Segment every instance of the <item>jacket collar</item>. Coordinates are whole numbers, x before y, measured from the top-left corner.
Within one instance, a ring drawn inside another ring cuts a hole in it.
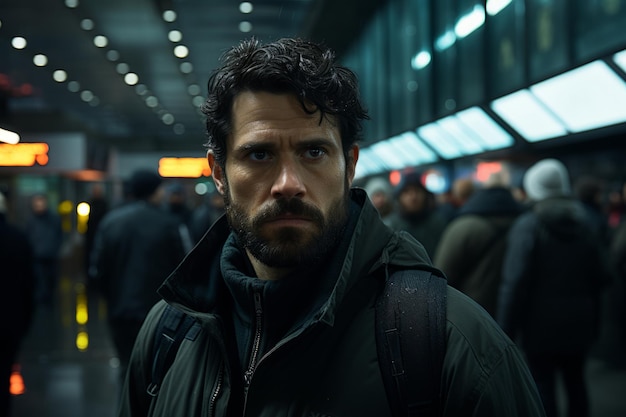
[[[347,233],[337,252],[333,253],[332,263],[325,268],[325,290],[316,314],[316,318],[329,324],[333,324],[336,307],[350,290],[362,277],[370,274],[379,269],[388,267],[407,268],[430,264],[423,247],[406,232],[395,233],[385,225],[362,189],[354,188],[350,191],[351,210],[349,223],[353,224],[351,233]],[[159,290],[159,294],[168,302],[177,305],[192,314],[213,313],[223,301],[226,289],[220,268],[220,262],[224,246],[231,232],[226,219],[223,215],[210,229],[174,272],[169,276]]]

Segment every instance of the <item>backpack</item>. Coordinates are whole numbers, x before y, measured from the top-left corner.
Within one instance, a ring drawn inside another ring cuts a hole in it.
[[[379,361],[387,396],[394,416],[428,417],[440,415],[440,386],[445,348],[446,295],[447,281],[437,269],[427,270],[403,270],[392,273],[386,281],[385,286],[376,303],[376,341]],[[147,389],[149,395],[156,397],[164,377],[172,363],[183,339],[195,340],[201,325],[192,317],[168,304],[161,316],[156,329],[153,353],[152,380]]]

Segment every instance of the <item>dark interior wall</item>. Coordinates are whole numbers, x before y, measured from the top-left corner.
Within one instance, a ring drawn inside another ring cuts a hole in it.
[[[358,34],[366,28],[370,20],[380,8],[387,4],[389,0],[321,0],[312,2],[308,21],[302,31],[301,36],[316,42],[321,42],[335,51],[338,56],[342,55],[354,40],[358,38]]]

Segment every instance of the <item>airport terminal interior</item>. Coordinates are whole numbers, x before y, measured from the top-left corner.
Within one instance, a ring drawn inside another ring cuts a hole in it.
[[[50,305],[37,305],[31,328],[22,344],[11,380],[12,417],[115,417],[122,377],[108,327],[106,302],[88,283],[85,245],[90,201],[96,188],[102,191],[110,208],[125,202],[128,178],[139,167],[159,172],[166,186],[181,188],[190,209],[200,208],[215,191],[206,157],[204,120],[201,111],[211,71],[219,65],[222,54],[243,39],[254,37],[263,42],[286,37],[303,37],[330,46],[340,63],[355,71],[370,116],[363,128],[355,185],[363,188],[371,178],[383,178],[395,187],[406,174],[418,173],[430,193],[443,199],[458,178],[470,178],[480,187],[492,174],[505,173],[510,189],[521,189],[524,170],[542,158],[557,158],[565,164],[573,181],[591,176],[602,184],[602,204],[611,228],[626,219],[626,0],[259,0],[247,2],[218,0],[0,0],[0,191],[7,197],[6,219],[23,228],[27,223],[32,195],[44,194],[62,219],[61,275]],[[626,417],[626,292],[622,283],[607,291],[599,336],[586,368],[591,400],[591,417]]]

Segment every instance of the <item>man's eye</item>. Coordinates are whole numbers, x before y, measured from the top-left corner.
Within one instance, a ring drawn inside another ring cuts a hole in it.
[[[314,159],[318,159],[326,154],[326,151],[322,148],[311,148],[306,150],[305,155],[306,157]]]
[[[269,156],[268,152],[264,151],[254,151],[249,154],[250,159],[257,161],[260,161],[265,160],[269,158]]]

